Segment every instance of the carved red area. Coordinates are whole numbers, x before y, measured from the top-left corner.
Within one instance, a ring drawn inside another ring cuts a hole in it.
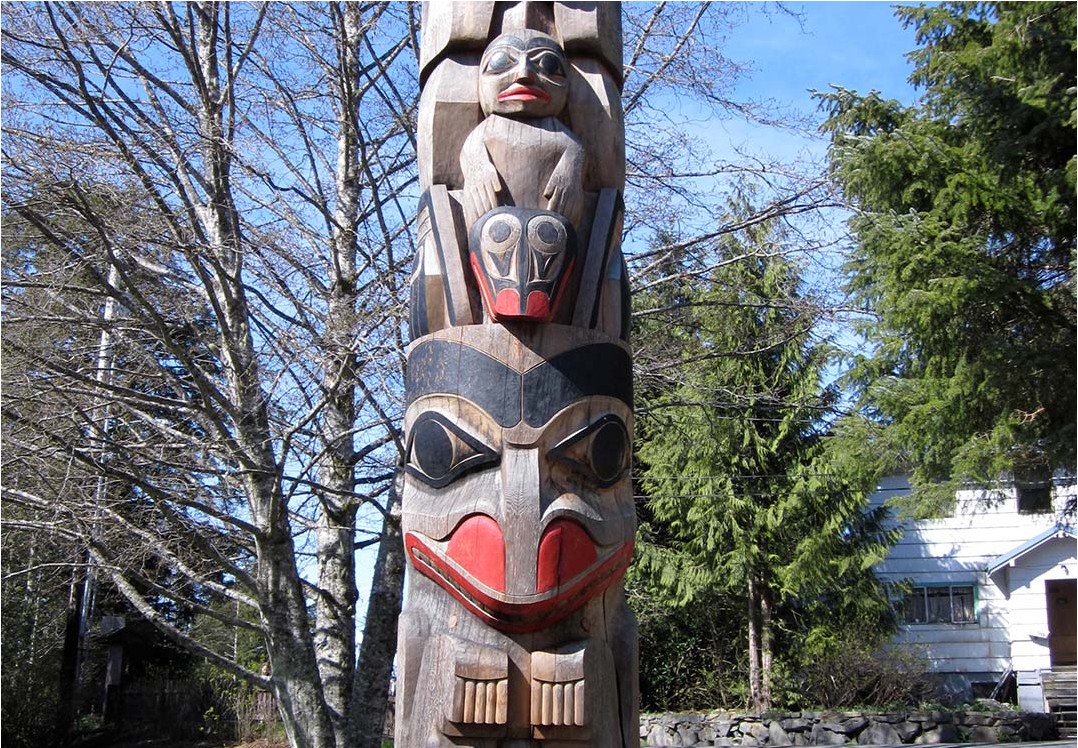
[[[459,572],[449,560],[442,558],[415,533],[406,533],[405,546],[414,568],[422,574],[433,580],[481,620],[502,631],[513,633],[530,633],[549,627],[561,621],[623,577],[631,559],[634,545],[632,541],[621,544],[569,586],[563,586],[556,591],[520,596],[509,595],[477,586],[469,574]]]
[[[542,321],[548,321],[552,316],[552,311],[549,298],[545,293],[538,291],[533,291],[528,294],[525,317]]]
[[[454,532],[448,544],[447,555],[476,579],[491,588],[501,592],[505,592],[505,543],[503,534],[497,522],[489,516],[476,514],[465,518]]]
[[[578,524],[570,520],[561,519],[551,522],[544,532],[539,543],[536,580],[537,592],[544,592],[561,586],[592,566],[597,561],[597,553],[594,543],[583,528]]]
[[[502,317],[520,317],[520,299],[519,294],[516,289],[506,288],[498,292],[491,314],[497,318]]]
[[[549,101],[551,97],[546,92],[539,88],[518,83],[515,83],[497,95],[497,101],[518,100],[524,100],[528,101],[532,100]]]

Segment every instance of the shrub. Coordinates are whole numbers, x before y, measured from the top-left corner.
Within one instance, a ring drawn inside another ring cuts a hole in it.
[[[800,694],[808,703],[792,703],[787,706],[804,708],[817,707],[828,709],[855,707],[886,708],[901,706],[915,706],[923,703],[933,695],[935,689],[926,673],[925,660],[918,652],[887,647],[875,648],[854,640],[846,640],[831,648],[829,653],[819,658],[792,677],[792,688],[786,689],[787,694]]]

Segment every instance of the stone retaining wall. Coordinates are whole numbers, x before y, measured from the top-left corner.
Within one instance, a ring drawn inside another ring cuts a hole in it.
[[[640,733],[642,746],[764,746],[929,744],[959,742],[1012,742],[1056,738],[1056,725],[1049,715],[1000,711],[934,711],[891,713],[842,712],[805,712],[754,716],[726,713],[698,714],[694,713],[642,715]]]

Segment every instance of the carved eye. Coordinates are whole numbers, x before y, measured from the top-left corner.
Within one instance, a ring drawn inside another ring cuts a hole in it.
[[[551,268],[557,259],[565,255],[567,244],[567,232],[565,226],[559,221],[551,216],[545,215],[540,215],[530,221],[527,226],[527,240],[535,270],[534,277],[541,278],[547,278]]]
[[[549,215],[540,215],[529,221],[527,228],[529,246],[548,252],[559,252],[565,249],[567,242],[567,232],[565,227],[559,220]]]
[[[550,51],[543,51],[533,58],[534,63],[539,70],[544,74],[550,76],[564,76],[565,74],[563,63],[559,55]]]
[[[496,463],[500,457],[495,451],[468,434],[447,418],[437,413],[427,412],[418,417],[411,429],[406,470],[415,477],[434,488],[444,487],[462,475],[480,467]]]
[[[513,250],[517,247],[521,233],[520,221],[512,216],[504,215],[496,215],[487,220],[481,230],[481,249],[484,256],[494,263],[494,269],[498,277],[505,278],[510,276],[512,270]]]
[[[495,74],[500,74],[510,69],[515,65],[516,61],[510,54],[503,50],[497,50],[491,54],[486,63],[485,72]]]
[[[568,437],[551,450],[550,457],[582,473],[600,487],[609,487],[619,480],[628,466],[630,449],[630,443],[625,425],[617,416],[607,415],[580,431]]]

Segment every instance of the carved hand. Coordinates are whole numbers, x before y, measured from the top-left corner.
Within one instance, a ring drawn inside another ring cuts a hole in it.
[[[575,225],[579,223],[583,210],[582,169],[582,160],[568,150],[559,161],[548,180],[543,193],[547,201],[547,209],[562,214],[567,220]]]
[[[502,181],[481,140],[473,134],[466,142],[461,152],[461,166],[464,174],[463,197],[466,224],[470,227],[481,216],[498,205],[498,192],[503,188]]]

